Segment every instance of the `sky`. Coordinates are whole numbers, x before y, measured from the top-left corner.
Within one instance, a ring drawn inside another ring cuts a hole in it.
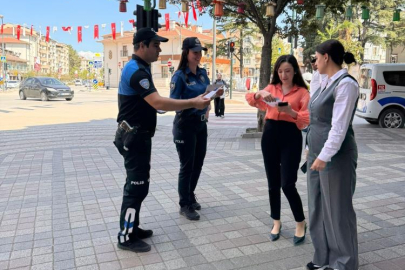
[[[115,22],[117,27],[117,35],[119,35],[120,29],[120,21],[124,21],[124,30],[127,31],[132,29],[129,19],[136,19],[133,13],[137,5],[144,5],[143,0],[129,0],[126,13],[119,12],[119,0],[19,0],[15,1],[9,0],[0,0],[0,15],[4,15],[3,22],[8,23],[24,25],[25,23],[29,27],[34,24],[34,30],[39,31],[40,27],[44,36],[48,25],[51,30],[50,37],[59,42],[72,45],[77,51],[83,51],[102,52],[103,48],[102,44],[93,39],[93,31],[95,23],[99,25],[100,32],[100,36],[111,33],[111,23]],[[206,29],[212,28],[213,23],[212,18],[208,15],[198,16],[198,23],[195,22],[190,11],[189,19],[189,23],[199,25]],[[169,12],[171,20],[178,20],[177,13],[180,7],[177,8],[167,3],[167,9],[158,11],[163,15],[160,19],[160,24],[164,25],[164,14]],[[78,44],[77,37],[77,29],[78,25],[83,27],[83,42]],[[71,34],[67,32],[62,31],[62,27],[71,26],[73,30]],[[55,33],[51,33],[54,26],[58,29]],[[101,24],[107,24],[103,31]],[[91,26],[87,29],[84,29],[86,25]],[[158,6],[158,0],[157,1],[156,6]]]

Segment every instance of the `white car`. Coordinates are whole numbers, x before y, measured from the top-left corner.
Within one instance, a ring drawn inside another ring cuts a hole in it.
[[[361,66],[359,75],[360,95],[356,112],[356,116],[363,118],[370,123],[379,125],[384,128],[403,128],[405,121],[405,64],[366,64]]]
[[[19,81],[15,80],[8,80],[7,82],[6,80],[5,86],[6,84],[6,88],[18,88],[18,87],[20,83]]]
[[[82,85],[82,81],[80,79],[76,79],[78,80],[75,80],[75,86],[81,86]]]

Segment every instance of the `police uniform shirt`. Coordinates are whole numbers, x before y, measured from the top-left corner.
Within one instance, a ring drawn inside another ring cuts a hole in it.
[[[118,112],[117,123],[125,120],[132,126],[138,126],[142,129],[152,131],[154,131],[156,127],[156,110],[143,99],[151,93],[157,92],[152,80],[150,67],[146,62],[136,55],[133,55],[131,60],[126,64],[122,71],[121,80],[119,85],[118,96],[119,114]]]
[[[170,94],[170,98],[177,99],[190,99],[198,96],[205,93],[207,87],[210,83],[206,70],[202,68],[197,67],[196,74],[192,73],[190,69],[187,67],[184,72],[181,70],[177,70],[174,74],[171,81],[170,87],[171,89]],[[202,115],[206,113],[207,108],[200,110],[193,108],[185,110],[182,114],[189,115]],[[177,111],[178,114],[183,111]]]

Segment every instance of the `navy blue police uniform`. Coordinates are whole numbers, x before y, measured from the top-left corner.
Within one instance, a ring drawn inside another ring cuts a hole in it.
[[[118,125],[114,143],[120,153],[124,158],[124,163],[127,175],[125,184],[123,190],[123,198],[120,217],[120,230],[118,234],[118,242],[120,247],[126,247],[133,242],[151,235],[142,235],[145,231],[139,228],[139,214],[142,202],[146,197],[149,191],[152,138],[154,135],[157,119],[157,110],[147,103],[144,98],[157,91],[152,80],[150,65],[138,56],[133,55],[131,60],[127,63],[123,69],[118,92],[118,99],[119,111],[117,119]],[[146,38],[151,30],[147,30],[141,29],[139,35],[146,34]],[[158,36],[154,33],[155,39],[161,41],[168,40]],[[123,127],[123,121],[129,124],[132,130]],[[137,43],[137,35],[134,39],[134,44]]]
[[[173,132],[174,140],[180,161],[180,170],[178,180],[179,203],[181,208],[186,207],[192,207],[197,203],[194,191],[195,191],[202,169],[207,147],[207,127],[205,115],[208,108],[202,110],[194,109],[189,109],[175,112],[176,114],[173,125]],[[183,70],[177,70],[174,74],[171,81],[171,88],[170,97],[174,99],[190,99],[205,93],[206,89],[210,82],[205,69],[197,67],[196,74],[192,73],[188,67]],[[199,210],[201,206],[197,207],[193,210]]]

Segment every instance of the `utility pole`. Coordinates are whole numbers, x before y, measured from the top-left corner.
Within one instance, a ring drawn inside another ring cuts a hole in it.
[[[212,66],[212,81],[210,82],[214,83],[216,79],[216,67],[215,63],[216,59],[216,18],[214,15],[213,20],[213,49]]]
[[[233,53],[232,51],[230,55],[231,63],[230,78],[230,99],[232,99],[232,89],[233,73]]]
[[[3,60],[2,64],[3,80],[3,91],[5,91],[6,77],[5,68],[5,64],[6,64]],[[4,32],[3,30],[2,37],[2,56],[5,57],[5,48],[4,44],[5,46],[4,39]],[[3,17],[5,16],[1,15],[0,16],[2,24],[1,24],[3,27]]]

